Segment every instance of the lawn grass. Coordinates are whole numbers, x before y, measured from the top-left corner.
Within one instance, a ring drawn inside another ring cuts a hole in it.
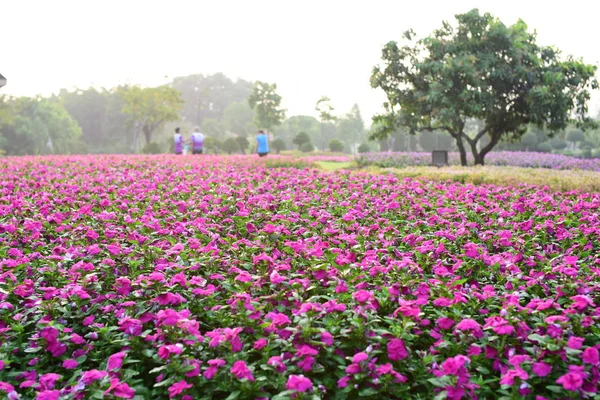
[[[343,169],[348,169],[357,165],[353,162],[337,162],[323,161],[319,161],[315,163],[319,166],[319,168],[324,170],[327,171],[333,171]]]

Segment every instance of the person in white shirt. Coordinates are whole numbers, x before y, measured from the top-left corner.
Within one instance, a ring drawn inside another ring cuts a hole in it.
[[[203,146],[205,137],[199,130],[199,128],[195,128],[195,130],[191,137],[192,145],[192,153],[195,154],[202,154],[203,152]]]

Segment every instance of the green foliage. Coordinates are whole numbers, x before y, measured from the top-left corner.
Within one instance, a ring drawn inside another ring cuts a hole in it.
[[[337,139],[334,139],[329,142],[329,148],[331,152],[342,152],[344,148],[344,143],[341,141]]]
[[[218,139],[213,137],[207,136],[204,141],[204,148],[206,148],[207,152],[217,154],[219,150],[222,146],[222,144]]]
[[[599,87],[594,75],[597,68],[569,57],[563,60],[554,48],[537,45],[535,34],[528,32],[526,24],[520,20],[512,26],[507,26],[489,14],[480,14],[476,8],[468,13],[456,15],[457,27],[446,22],[428,37],[417,40],[412,30],[405,33],[406,45],[390,42],[383,47],[382,64],[374,68],[371,78],[371,87],[383,89],[389,99],[384,103],[385,113],[375,116],[372,121],[382,126],[372,138],[379,139],[386,137],[399,126],[405,126],[412,132],[441,129],[453,137],[461,154],[461,164],[466,165],[466,146],[470,147],[477,164],[483,164],[485,155],[505,136],[521,137],[530,123],[553,132],[564,129],[571,120],[572,111],[578,116],[577,124],[582,127],[593,125],[586,114],[590,91]],[[466,134],[464,128],[468,117],[484,121],[484,127],[472,137]],[[490,136],[490,142],[479,151],[477,143],[485,134]]]
[[[162,150],[159,144],[155,142],[150,142],[145,145],[142,149],[142,153],[145,154],[158,154],[162,153]]]
[[[540,152],[550,153],[552,150],[552,145],[548,142],[544,142],[537,144],[537,150]]]
[[[244,136],[237,136],[235,139],[240,150],[242,154],[246,154],[245,153],[249,146],[250,145],[248,139]]]
[[[220,148],[224,149],[222,150],[230,154],[240,151],[240,148],[238,143],[234,138],[230,137],[226,139],[225,140]]]
[[[365,136],[365,131],[364,122],[361,116],[359,107],[355,103],[352,108],[344,117],[339,119],[337,128],[338,136],[346,143],[347,143],[352,151],[354,150],[356,144],[362,141]]]
[[[201,126],[206,119],[222,120],[228,130],[239,134],[244,132],[238,131],[239,125],[231,120],[232,110],[227,110],[231,105],[246,101],[251,90],[253,83],[240,79],[233,81],[222,73],[211,75],[196,74],[175,78],[172,83],[172,87],[181,93],[184,104],[181,114],[183,119],[196,126]],[[239,121],[241,109],[237,109],[233,114],[238,116],[233,119]]]
[[[314,151],[314,147],[310,141],[308,142],[304,142],[301,146],[300,144],[299,150],[304,153],[308,153]]]
[[[333,114],[334,108],[331,104],[331,100],[325,96],[323,96],[317,101],[315,109],[318,112],[321,123],[332,122],[338,119]]]
[[[201,125],[201,131],[208,135],[215,136],[222,136],[225,132],[223,125],[218,119],[212,118],[206,118]]]
[[[124,101],[122,111],[130,117],[131,123],[140,128],[140,131],[134,128],[135,136],[134,143],[137,143],[137,136],[139,131],[143,132],[147,144],[151,142],[155,131],[168,121],[174,121],[179,119],[179,112],[183,106],[183,101],[179,92],[175,89],[166,85],[152,88],[143,88],[136,86],[124,87],[120,89],[120,93]]]
[[[521,142],[525,147],[525,148],[529,150],[535,148],[536,144],[538,143],[538,139],[536,134],[532,132],[526,132],[521,138]]]
[[[276,93],[277,85],[263,82],[257,80],[248,98],[248,102],[250,106],[255,112],[254,122],[258,129],[263,129],[270,130],[274,127],[280,125],[284,119],[286,110],[280,108],[281,102],[281,96]]]
[[[371,149],[368,143],[362,143],[358,148],[358,153],[367,153],[371,151]]]
[[[4,110],[9,110],[0,129],[0,145],[6,155],[43,154],[65,154],[82,153],[86,151],[86,147],[82,140],[81,129],[61,103],[56,100],[41,98],[29,98],[24,97],[8,100]]]
[[[585,135],[583,131],[579,130],[573,130],[567,133],[567,140],[574,143],[581,142],[585,140]]]
[[[438,149],[437,148],[437,133],[432,131],[425,131],[420,133],[418,137],[419,143],[422,149],[426,151],[430,151]]]
[[[271,147],[276,151],[276,154],[279,154],[281,151],[286,150],[286,145],[284,140],[280,138],[277,138],[271,143]]]
[[[549,141],[549,142],[553,149],[557,150],[561,150],[566,148],[568,145],[568,143],[563,139],[558,138],[554,138]]]
[[[293,142],[294,144],[298,146],[299,150],[301,148],[303,144],[308,143],[311,141],[309,136],[304,132],[300,132],[294,137]]]
[[[254,129],[253,123],[254,111],[249,106],[247,102],[243,101],[244,102],[237,102],[229,104],[224,111],[222,123],[223,126],[226,131],[240,135],[246,135],[251,133]]]

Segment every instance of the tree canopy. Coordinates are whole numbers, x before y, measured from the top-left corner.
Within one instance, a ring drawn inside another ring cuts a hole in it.
[[[250,106],[255,112],[254,122],[258,129],[265,129],[269,131],[273,128],[280,125],[285,117],[286,110],[281,108],[281,96],[276,92],[277,88],[277,84],[270,84],[265,82],[257,81],[254,86],[248,98],[248,102]]]
[[[596,68],[570,56],[562,57],[558,49],[537,45],[535,33],[528,32],[527,25],[521,20],[509,27],[488,13],[482,15],[476,8],[468,13],[456,15],[457,26],[445,22],[428,37],[417,39],[413,31],[406,31],[403,45],[393,41],[385,45],[382,51],[382,64],[372,69],[371,86],[382,89],[387,96],[383,112],[372,119],[381,128],[372,133],[372,138],[384,138],[400,126],[406,126],[412,134],[426,130],[443,130],[453,137],[461,155],[461,164],[466,165],[466,146],[470,147],[476,164],[483,164],[485,155],[505,136],[519,137],[525,133],[528,124],[544,127],[552,132],[564,129],[571,121],[584,128],[592,124],[587,115],[587,105],[591,90],[599,87],[595,76]],[[465,124],[469,117],[483,121],[483,128],[471,136],[465,132]],[[487,144],[479,149],[478,142],[485,136],[489,137]]]

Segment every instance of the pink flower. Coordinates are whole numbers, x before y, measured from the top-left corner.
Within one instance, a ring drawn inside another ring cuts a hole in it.
[[[109,387],[105,392],[106,395],[112,392],[113,396],[120,398],[130,399],[135,396],[135,390],[129,387],[127,383],[121,383],[118,378],[113,378]]]
[[[394,338],[387,343],[388,358],[393,361],[399,361],[407,357],[408,354],[403,341],[400,339]]]
[[[353,356],[352,361],[354,363],[359,363],[368,359],[368,355],[367,354],[363,352],[359,352]]]
[[[516,369],[512,369],[507,371],[502,377],[500,381],[501,386],[502,385],[508,385],[512,386],[514,384],[514,380],[515,378],[519,378],[524,381],[528,379],[528,374],[523,370],[517,367]]]
[[[438,326],[442,329],[447,330],[451,328],[454,325],[455,321],[450,318],[443,317],[445,318],[439,318],[436,322]]]
[[[584,378],[580,373],[574,372],[568,372],[567,374],[563,375],[555,381],[560,384],[567,390],[576,391],[581,388],[583,384]]]
[[[440,365],[445,375],[457,375],[459,371],[465,364],[471,360],[467,357],[462,355],[458,355],[447,359]]]
[[[62,364],[63,368],[68,369],[73,369],[77,367],[79,363],[76,360],[72,359],[66,359],[68,360],[64,360]]]
[[[329,332],[325,331],[321,333],[321,340],[325,345],[329,346],[333,345],[334,342],[333,337]]]
[[[246,363],[241,360],[237,360],[239,361],[234,362],[233,366],[231,367],[230,372],[239,379],[246,379],[250,381],[254,381],[254,378],[251,372],[247,367]]]
[[[590,297],[582,295],[577,295],[570,298],[570,299],[574,301],[573,307],[578,310],[583,310],[589,306],[593,306],[594,304],[593,300]]]
[[[337,381],[337,385],[339,388],[343,388],[347,387],[350,380],[350,377],[348,376],[344,376]]]
[[[254,349],[259,350],[263,348],[267,345],[267,340],[264,338],[260,338],[254,342],[253,347]]]
[[[108,359],[107,369],[110,370],[116,370],[122,367],[123,360],[126,355],[126,352],[119,352],[110,356]]]
[[[169,398],[173,398],[182,393],[186,390],[193,387],[193,385],[188,383],[184,380],[181,380],[173,384],[168,388],[169,394]]]
[[[60,392],[57,390],[46,390],[39,392],[36,397],[36,400],[58,400],[60,396]]]
[[[313,386],[311,380],[307,378],[302,375],[293,375],[293,374],[289,376],[286,386],[286,390],[294,390],[298,392],[306,392],[311,391]]]
[[[361,370],[361,368],[359,364],[356,364],[354,363],[347,366],[345,372],[350,375],[359,373]]]
[[[472,319],[464,319],[456,325],[456,330],[467,331],[476,331],[481,329],[481,327],[479,323]]]
[[[47,389],[53,389],[56,381],[62,378],[62,376],[54,373],[46,373],[48,374],[41,375],[39,381],[42,388]]]
[[[96,369],[84,372],[81,378],[81,381],[86,385],[88,385],[97,380],[99,380],[107,376],[108,375],[106,371],[100,371]]]
[[[353,294],[353,298],[358,302],[360,303],[364,303],[369,301],[373,299],[373,295],[371,292],[364,290],[359,290]]]
[[[585,363],[593,365],[597,365],[600,361],[599,353],[597,348],[593,347],[588,347],[590,348],[587,348],[583,351],[582,358]]]
[[[286,367],[282,360],[280,356],[271,356],[267,362],[267,365],[274,367],[277,372],[281,373],[285,371]]]
[[[574,349],[579,349],[583,346],[584,338],[573,336],[572,336],[568,339],[567,343],[567,347]]]
[[[550,374],[552,370],[552,366],[544,362],[537,362],[532,364],[532,369],[533,373],[534,373],[540,377],[544,377]]]

